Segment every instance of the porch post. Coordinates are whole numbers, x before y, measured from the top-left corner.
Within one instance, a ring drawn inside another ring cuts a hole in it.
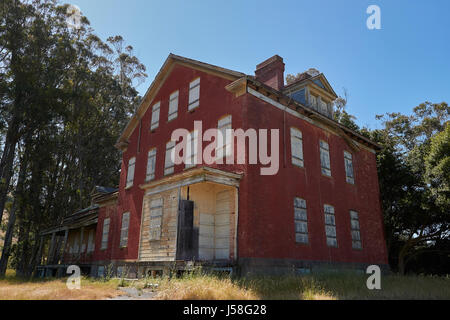
[[[53,261],[54,254],[55,248],[56,233],[54,232],[53,231],[51,241],[48,253],[47,260],[47,265],[52,263]]]

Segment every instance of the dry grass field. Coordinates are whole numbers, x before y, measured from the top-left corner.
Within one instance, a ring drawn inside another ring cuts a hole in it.
[[[26,281],[16,278],[13,272],[9,271],[6,278],[0,280],[0,300],[100,300],[107,299],[136,298],[164,300],[258,300],[262,299],[271,300],[334,300],[387,299],[391,300],[400,299],[441,299],[450,300],[450,277],[401,276],[391,275],[382,277],[382,290],[367,290],[366,283],[367,275],[361,275],[338,273],[307,275],[299,277],[290,276],[284,277],[258,277],[242,279],[235,279],[225,276],[217,276],[201,274],[189,274],[179,278],[151,278],[134,281],[127,281],[123,279],[98,280],[83,278],[80,290],[69,290],[66,286],[66,279],[53,279],[46,281],[40,280]],[[124,287],[134,288],[138,295],[134,297],[126,297],[126,293],[119,288]]]

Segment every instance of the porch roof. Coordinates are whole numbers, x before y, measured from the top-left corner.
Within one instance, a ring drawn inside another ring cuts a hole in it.
[[[202,182],[211,182],[231,186],[238,187],[243,174],[241,173],[235,173],[209,167],[200,167],[187,170],[187,171],[177,174],[155,181],[146,184],[140,185],[140,188],[146,191],[146,195],[154,194],[176,188],[190,185]]]

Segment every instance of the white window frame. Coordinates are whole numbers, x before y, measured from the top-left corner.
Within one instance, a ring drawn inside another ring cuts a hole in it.
[[[320,139],[319,143],[320,151],[320,155],[321,171],[323,175],[330,176],[331,178],[331,167],[329,145],[328,143]]]
[[[156,164],[157,148],[152,148],[148,153],[147,169],[146,174],[146,180],[147,182],[155,179]]]
[[[126,188],[128,188],[132,187],[134,183],[134,179],[136,162],[136,157],[133,157],[129,159],[128,164],[127,177]]]
[[[346,182],[350,184],[355,184],[355,180],[353,162],[353,157],[351,153],[347,151],[344,151],[344,161],[346,176]]]
[[[221,142],[218,136],[218,141],[215,152],[216,156],[216,160],[228,157],[232,155],[232,140],[231,142],[232,137],[230,129],[232,129],[232,115],[227,115],[218,120],[218,130],[222,135]]]
[[[360,223],[358,211],[350,210],[350,216],[351,230],[352,244],[352,248],[356,250],[362,250],[362,244],[360,228]]]
[[[160,107],[161,103],[159,102],[158,102],[152,106],[152,116],[150,130],[152,131],[158,128],[159,127],[160,111]]]
[[[161,240],[162,221],[163,217],[163,198],[158,198],[156,199],[152,199],[149,204],[150,208],[150,213],[149,234],[149,241],[157,241]]]
[[[190,83],[189,90],[189,95],[188,110],[191,111],[198,107],[199,107],[200,99],[200,78],[197,78]]]
[[[106,250],[108,247],[109,234],[110,224],[110,218],[105,218],[103,222],[102,233],[101,250]]]
[[[197,157],[198,149],[198,130],[194,130],[189,133],[187,141],[187,145],[185,161],[185,168],[191,168],[196,166],[198,161]]]
[[[333,247],[337,248],[338,246],[337,237],[336,220],[335,213],[335,209],[333,206],[325,204],[324,206],[325,226],[325,230],[327,242],[327,246],[329,247]]]
[[[176,145],[175,141],[169,141],[166,145],[165,162],[164,171],[164,175],[168,175],[174,173],[174,167],[175,165],[173,161],[172,160],[172,153],[174,154]]]
[[[130,212],[124,212],[122,215],[121,224],[120,243],[120,247],[123,248],[123,247],[127,247],[128,243],[128,233],[130,221]]]
[[[296,243],[301,244],[309,244],[308,227],[307,207],[306,200],[296,197],[294,200],[294,215],[295,231],[295,235]]]
[[[302,168],[304,167],[304,162],[303,145],[302,132],[296,128],[292,127],[291,128],[291,148],[292,164]]]
[[[170,95],[169,103],[168,120],[169,121],[176,119],[178,114],[179,95],[179,91],[176,91]]]

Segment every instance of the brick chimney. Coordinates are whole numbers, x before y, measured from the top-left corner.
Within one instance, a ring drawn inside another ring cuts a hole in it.
[[[257,65],[255,73],[256,79],[261,82],[279,91],[281,91],[284,87],[284,77],[285,65],[282,58],[278,55],[274,55],[274,56],[261,63]]]

